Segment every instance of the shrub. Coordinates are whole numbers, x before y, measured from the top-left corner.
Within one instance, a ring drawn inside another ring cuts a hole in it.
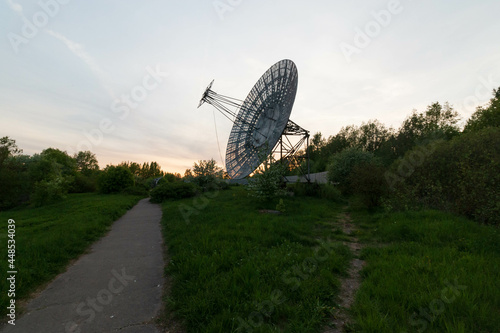
[[[142,184],[137,184],[134,186],[130,186],[126,188],[122,191],[125,194],[135,195],[139,196],[146,197],[149,195],[149,188],[146,186]]]
[[[489,127],[500,127],[500,88],[494,90],[494,97],[490,101],[488,105],[484,107],[481,106],[477,108],[476,112],[471,116],[466,125],[463,132],[468,132],[477,131]]]
[[[373,153],[363,151],[357,148],[348,148],[333,156],[328,167],[328,180],[333,183],[338,183],[339,188],[343,194],[352,194],[351,173],[356,166],[362,164],[370,162],[374,159]]]
[[[129,187],[134,185],[134,180],[133,175],[130,170],[123,166],[107,166],[105,170],[101,174],[98,179],[98,184],[99,192],[104,193],[115,193],[120,192]]]
[[[222,179],[223,172],[222,168],[218,167],[215,160],[211,159],[212,160],[202,160],[197,163],[194,163],[192,172],[193,176],[188,179],[198,186],[204,191],[216,190],[219,188],[218,184],[220,179]]]
[[[157,186],[150,192],[151,198],[151,202],[156,203],[160,203],[166,200],[171,199],[179,199],[192,197],[197,194],[197,188],[193,183],[179,182],[169,183],[167,182]]]
[[[256,172],[253,177],[249,179],[249,183],[247,188],[250,192],[250,195],[262,200],[269,200],[286,193],[283,188],[283,179],[285,172],[285,167],[280,163],[272,160],[272,157],[271,160],[264,163],[264,169]]]
[[[40,206],[56,202],[65,198],[67,193],[67,181],[62,177],[55,177],[54,179],[48,180],[43,180],[36,183],[35,186],[33,195],[31,197],[31,203],[36,206]]]
[[[500,127],[491,127],[475,132],[465,133],[448,142],[442,142],[435,145],[434,149],[428,149],[429,155],[417,164],[411,166],[411,171],[406,178],[402,177],[395,184],[388,203],[395,208],[409,208],[423,206],[451,211],[485,223],[500,224],[500,206],[498,198],[498,190],[500,182]],[[391,170],[395,173],[405,159],[394,163]]]
[[[330,200],[334,202],[340,202],[344,201],[341,194],[340,190],[336,187],[330,184],[324,184],[320,186],[320,197],[326,199]]]
[[[75,176],[73,181],[70,186],[69,191],[71,193],[84,193],[95,192],[97,189],[97,177],[84,175],[81,173],[77,173]]]
[[[342,195],[339,189],[334,186],[330,184],[306,183],[297,182],[297,183],[289,185],[288,189],[292,191],[295,196],[310,196],[319,198],[323,198],[335,202],[343,202]]]
[[[228,184],[226,181],[222,180],[217,183],[217,186],[219,190],[226,190],[230,188],[229,182]]]
[[[22,197],[29,197],[29,193],[32,186],[28,176],[25,170],[23,170],[22,165],[13,159],[6,161],[0,166],[0,211],[3,210],[12,208],[18,205],[26,199]]]
[[[350,182],[352,186],[352,193],[359,196],[361,201],[368,209],[372,209],[380,205],[382,200],[383,195],[387,192],[387,184],[384,177],[385,169],[379,161],[373,158],[372,160],[365,163],[359,164],[354,167],[350,175]]]

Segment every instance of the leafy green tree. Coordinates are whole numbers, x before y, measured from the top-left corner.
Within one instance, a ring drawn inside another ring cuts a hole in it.
[[[93,174],[99,170],[98,162],[95,154],[89,151],[80,151],[73,156],[76,163],[76,167],[77,171],[86,176]]]
[[[186,169],[184,173],[183,179],[184,178],[186,180],[191,180],[195,177],[194,176],[191,169]]]
[[[74,188],[74,183],[77,176],[77,165],[76,160],[63,151],[53,148],[44,149],[40,154],[33,155],[28,170],[33,187],[33,191],[30,198],[33,204],[38,206],[58,201],[64,199],[69,190]]]
[[[493,91],[493,97],[489,103],[486,107],[480,106],[477,108],[475,113],[471,116],[466,125],[463,132],[468,132],[477,131],[487,127],[500,127],[500,88],[497,89]]]
[[[192,197],[197,194],[197,187],[193,183],[177,182],[166,182],[159,185],[152,190],[151,191],[151,202],[156,203],[160,203],[166,200],[175,200],[179,199]]]
[[[285,174],[286,168],[283,164],[277,161],[275,161],[271,154],[249,180],[247,188],[250,192],[251,195],[261,200],[270,200],[276,197],[284,194],[283,184],[283,178]]]
[[[181,175],[177,173],[171,173],[167,172],[163,177],[166,181],[171,183],[174,182],[179,181],[181,179]]]
[[[77,171],[77,165],[76,160],[67,154],[67,152],[58,149],[52,148],[47,148],[41,152],[41,158],[56,163],[61,172],[62,176],[68,177],[74,176]]]
[[[113,193],[120,192],[134,185],[134,177],[129,169],[123,166],[110,166],[108,165],[101,174],[98,179],[98,188],[101,193]]]
[[[372,158],[371,160],[358,164],[353,168],[349,176],[349,180],[352,187],[351,190],[353,194],[358,195],[362,202],[368,209],[372,209],[380,205],[382,197],[387,193],[388,189],[387,183],[384,176],[386,171],[380,160],[376,158]]]
[[[81,151],[76,154],[75,153],[73,157],[76,163],[77,172],[73,181],[70,186],[69,193],[80,193],[95,192],[97,189],[97,179],[99,172],[99,167],[96,156],[92,152],[88,151]]]
[[[29,182],[26,171],[26,166],[23,162],[24,158],[21,158],[22,149],[18,148],[14,140],[6,136],[1,138],[0,139],[0,210],[8,209],[17,205],[21,202],[27,200],[29,189]]]
[[[328,167],[328,179],[331,183],[338,184],[339,189],[345,194],[352,194],[352,181],[351,174],[356,166],[365,164],[370,162],[375,158],[373,153],[364,151],[358,148],[352,147],[354,148],[348,148],[339,153],[332,156],[331,161]]]
[[[14,140],[9,138],[8,136],[3,136],[5,137],[0,138],[0,167],[4,163],[7,158],[23,153],[21,148],[20,150]]]
[[[218,184],[219,180],[223,179],[223,168],[219,167],[214,159],[208,160],[201,160],[194,164],[192,169],[192,173],[193,177],[192,181],[206,191],[207,190],[218,188]]]
[[[389,198],[390,206],[397,208],[413,208],[428,207],[445,210],[450,210],[481,222],[485,222],[500,225],[500,203],[499,199],[500,169],[500,127],[489,127],[481,130],[468,132],[455,137],[447,142],[443,140],[430,144],[423,149],[415,148],[407,153],[403,159],[398,160],[391,166],[390,171],[393,175],[397,175],[392,186],[393,190]]]
[[[130,170],[133,175],[138,178],[142,178],[141,169],[141,165],[135,162],[124,161],[119,164],[118,165],[118,166],[122,166]],[[149,163],[148,166],[149,168]]]
[[[373,152],[379,150],[382,145],[389,140],[392,134],[393,130],[390,128],[388,128],[383,124],[377,120],[372,120],[368,122],[361,125],[358,131],[358,135],[355,146],[360,148],[366,151]]]
[[[418,144],[425,144],[434,140],[441,139],[448,140],[459,134],[460,130],[458,125],[459,117],[458,113],[447,103],[442,106],[437,102],[429,106],[424,113],[419,113],[415,111],[404,121],[395,137],[394,146],[396,157],[402,157],[408,151]]]
[[[140,177],[144,179],[161,177],[165,174],[164,173],[158,163],[153,161],[152,163],[147,162],[143,163],[143,164],[139,172]]]

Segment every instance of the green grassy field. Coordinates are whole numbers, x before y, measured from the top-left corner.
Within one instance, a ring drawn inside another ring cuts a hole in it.
[[[326,200],[307,197],[284,198],[286,213],[282,215],[261,214],[258,209],[275,207],[276,202],[260,203],[252,200],[242,188],[234,188],[218,194],[215,198],[201,198],[164,203],[163,229],[170,259],[165,271],[171,280],[171,292],[166,298],[167,311],[162,321],[167,322],[172,316],[182,323],[188,332],[320,332],[330,320],[337,301],[340,279],[346,275],[347,265],[352,255],[341,240],[348,240],[335,223],[343,205]],[[445,213],[432,211],[382,214],[371,214],[351,209],[350,214],[358,229],[356,236],[366,247],[360,254],[367,264],[361,272],[362,283],[350,312],[354,322],[346,331],[354,332],[500,332],[500,289],[497,282],[500,271],[500,234],[498,228],[479,225],[471,221]],[[324,241],[330,251],[324,256],[315,254],[321,247]]]
[[[250,198],[245,190],[237,187],[230,190],[219,192],[215,198],[188,199],[163,203],[163,229],[170,259],[166,271],[171,280],[171,292],[166,301],[168,310],[163,321],[167,322],[172,314],[183,323],[188,332],[301,332],[318,332],[335,305],[335,299],[339,286],[339,276],[345,275],[346,267],[351,256],[347,248],[340,241],[343,237],[342,232],[332,225],[341,209],[341,204],[305,197],[284,199],[286,214],[278,215],[258,212],[261,208],[275,209],[276,202],[259,203]]]
[[[354,218],[361,226],[360,238],[367,243],[375,244],[375,246],[367,246],[362,253],[362,257],[367,263],[362,272],[363,281],[352,310],[356,323],[352,328],[352,332],[448,332],[452,333],[479,332],[500,332],[500,289],[497,281],[500,276],[500,233],[498,228],[490,226],[482,226],[467,219],[436,211],[423,211],[386,214],[365,215],[353,213]]]
[[[283,199],[285,214],[278,215],[259,211],[263,209],[275,209],[277,201],[260,202],[250,198],[242,186],[194,198],[164,202],[162,222],[167,254],[166,270],[169,293],[165,296],[166,310],[161,319],[166,326],[173,317],[189,332],[321,332],[337,306],[340,280],[347,275],[347,267],[353,256],[343,242],[350,240],[341,230],[337,220],[342,215],[344,204],[311,197],[288,197]],[[500,289],[497,284],[500,273],[500,232],[497,227],[483,226],[463,218],[435,211],[370,214],[350,207],[351,220],[359,227],[356,236],[365,246],[360,255],[366,264],[361,272],[362,282],[350,313],[354,323],[348,327],[348,332],[500,332]],[[65,266],[104,234],[112,223],[138,201],[139,197],[119,195],[74,194],[62,203],[38,208],[27,208],[0,213],[0,247],[4,254],[0,285],[2,291],[7,290],[7,227],[9,218],[16,220],[16,300],[22,299],[64,270]],[[7,293],[3,291],[0,297],[2,316],[6,313]]]
[[[8,282],[5,275],[8,270],[7,251],[7,229],[9,219],[15,220],[15,268],[18,272],[16,278],[16,294],[15,299],[18,301],[28,296],[40,286],[54,278],[57,274],[61,273],[69,262],[80,255],[95,241],[105,234],[111,224],[140,200],[138,196],[122,195],[70,194],[67,199],[59,203],[37,208],[27,208],[0,212],[0,249],[2,257],[2,264],[0,284],[0,308],[0,313],[4,316],[10,298],[7,294]]]

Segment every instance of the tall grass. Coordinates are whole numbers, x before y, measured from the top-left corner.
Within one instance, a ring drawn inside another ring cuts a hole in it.
[[[345,273],[350,254],[347,248],[335,239],[342,235],[331,225],[340,209],[340,205],[326,200],[304,197],[284,198],[286,214],[278,215],[259,212],[261,208],[275,208],[276,202],[254,202],[243,188],[237,187],[227,191],[219,192],[215,198],[200,198],[164,203],[163,229],[170,259],[166,271],[172,284],[171,292],[167,300],[167,320],[171,313],[183,323],[188,332],[307,332],[318,331],[336,304],[335,299],[339,286],[339,276]]]
[[[500,273],[500,233],[497,227],[479,225],[467,219],[436,211],[410,212],[383,214],[371,216],[355,214],[356,219],[363,222],[364,231],[361,236],[364,241],[385,245],[366,247],[362,254],[367,264],[362,272],[363,280],[352,311],[357,323],[352,330],[357,332],[499,332],[500,324],[500,289],[497,284]]]

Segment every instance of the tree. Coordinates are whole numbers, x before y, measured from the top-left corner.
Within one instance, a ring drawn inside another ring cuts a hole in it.
[[[341,191],[346,194],[352,194],[352,181],[351,174],[356,166],[366,164],[370,162],[375,158],[373,153],[364,151],[358,148],[352,147],[353,148],[348,148],[333,156],[328,167],[328,180],[333,183],[336,183]]]
[[[463,132],[468,132],[477,131],[487,127],[500,127],[500,88],[497,89],[493,91],[493,97],[489,103],[486,107],[480,106],[477,108],[475,113],[471,116],[466,125]]]
[[[80,151],[72,157],[76,160],[76,170],[84,175],[89,175],[99,170],[99,167],[96,155],[89,151]]]
[[[184,173],[184,174],[183,178],[187,180],[189,180],[193,178],[194,178],[194,176],[191,169],[186,169]]]
[[[122,191],[134,184],[134,179],[132,174],[130,170],[123,166],[110,166],[108,165],[103,172],[99,177],[98,182],[99,191],[102,193],[114,193]]]
[[[247,189],[250,191],[251,195],[262,200],[270,200],[285,193],[282,188],[283,178],[285,174],[286,168],[283,164],[277,161],[270,154],[261,166],[249,180],[249,183]]]
[[[378,150],[386,141],[388,141],[393,131],[391,128],[386,128],[386,126],[377,120],[371,120],[366,123],[362,123],[358,131],[357,146],[366,151],[374,152]]]
[[[26,200],[29,192],[29,181],[26,175],[26,165],[22,162],[25,160],[21,158],[22,149],[18,148],[14,140],[6,136],[1,138],[0,139],[0,210],[11,208]]]
[[[7,136],[3,136],[5,137],[0,138],[0,166],[3,165],[4,161],[9,157],[20,154],[22,153],[22,149],[19,149],[15,142],[15,140],[11,139]]]
[[[395,137],[394,146],[396,156],[401,157],[408,151],[417,145],[424,144],[434,140],[440,139],[449,140],[454,136],[459,134],[459,129],[458,122],[460,118],[457,112],[446,102],[443,106],[437,102],[428,106],[424,113],[418,113],[416,110],[404,121]]]
[[[193,181],[204,190],[208,190],[217,187],[218,180],[223,178],[223,168],[219,167],[214,159],[208,160],[201,160],[197,163],[195,162],[192,169]]]
[[[40,156],[44,159],[57,164],[57,168],[59,168],[63,176],[75,176],[77,169],[77,165],[76,160],[67,154],[67,152],[54,148],[48,148],[43,150]]]

